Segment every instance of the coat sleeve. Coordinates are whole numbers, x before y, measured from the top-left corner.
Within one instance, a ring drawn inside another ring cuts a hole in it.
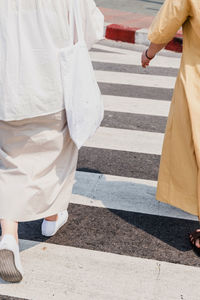
[[[190,0],[165,0],[165,1],[159,12],[155,18],[151,26],[150,27],[148,35],[148,39],[152,42],[156,44],[162,44],[167,43],[171,40],[172,40],[176,33],[190,15]]]
[[[95,43],[104,38],[104,16],[96,5],[94,1],[95,0],[80,0],[83,24],[84,33],[86,42],[88,47],[89,50]]]

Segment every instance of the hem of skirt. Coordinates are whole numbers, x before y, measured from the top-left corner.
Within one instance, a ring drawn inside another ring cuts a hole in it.
[[[172,200],[172,196],[169,195],[169,193],[164,192],[162,188],[160,187],[157,188],[156,196],[156,200],[172,206],[177,208],[185,212],[198,217],[199,221],[200,219],[200,215],[199,217],[198,211],[197,209],[193,207],[193,208],[188,207],[188,205],[184,205],[179,201],[175,200],[175,199],[179,199],[183,200],[184,198],[186,199],[190,198],[191,200],[191,196],[186,197],[183,195],[176,192],[177,193],[173,192],[174,196]],[[194,198],[193,199],[194,201]]]
[[[68,204],[65,205],[65,206],[59,209],[49,210],[46,211],[46,212],[39,214],[35,214],[35,215],[23,218],[11,218],[7,216],[6,217],[2,216],[0,216],[0,219],[9,220],[16,222],[29,222],[43,219],[50,216],[57,214],[60,212],[68,209]]]
[[[55,109],[52,111],[45,112],[41,113],[38,113],[30,115],[24,115],[17,117],[18,116],[11,118],[1,118],[0,116],[0,121],[10,122],[13,121],[18,121],[28,119],[37,118],[35,117],[45,116],[60,112],[60,111],[65,110],[65,105],[63,105],[59,108]]]

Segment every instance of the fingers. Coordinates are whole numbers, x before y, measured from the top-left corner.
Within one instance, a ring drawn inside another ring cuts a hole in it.
[[[145,68],[149,66],[150,60],[146,57],[145,52],[143,52],[141,58],[141,64],[143,68]]]
[[[145,68],[149,66],[149,62],[142,62],[142,67]]]
[[[149,62],[142,62],[142,67],[145,68],[149,66]]]

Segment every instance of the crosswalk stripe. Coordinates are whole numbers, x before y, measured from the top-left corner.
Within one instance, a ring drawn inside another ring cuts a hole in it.
[[[109,51],[121,54],[126,54],[124,55],[132,54],[133,52],[132,50],[120,48],[114,47],[112,46],[111,48],[109,45],[97,44],[93,47],[95,48],[93,49]]]
[[[69,208],[69,220],[56,235],[48,239],[41,235],[41,220],[19,224],[21,257],[25,271],[24,280],[19,284],[0,284],[0,294],[27,299],[41,300],[52,299],[115,300],[150,299],[154,300],[185,299],[195,300],[200,290],[199,286],[200,266],[199,258],[194,255],[186,241],[185,233],[197,226],[197,217],[169,205],[160,202],[155,199],[158,170],[164,135],[164,127],[170,106],[170,102],[180,62],[180,57],[170,57],[159,55],[150,63],[152,67],[145,70],[141,68],[141,53],[135,50],[123,49],[117,44],[113,46],[99,43],[90,52],[99,85],[101,89],[105,108],[105,119],[93,138],[87,141],[79,153],[78,169]],[[196,286],[195,294],[191,294],[191,289]]]
[[[175,83],[176,79],[174,77],[166,76],[162,76],[138,74],[132,74],[120,72],[112,72],[106,71],[108,72],[100,71],[95,71],[96,77],[98,82],[110,83],[115,84],[119,84],[136,85],[136,86],[160,88],[169,89],[174,88]]]
[[[155,198],[155,195],[157,183],[156,181],[144,180],[135,178],[131,178],[119,176],[114,176],[103,174],[96,174],[88,172],[84,172],[76,171],[76,183],[74,187],[71,203],[105,208],[150,214],[154,215],[171,217],[197,221],[197,217],[171,206],[163,203],[159,203]]]
[[[76,248],[43,243],[42,244],[25,240],[20,240],[21,250],[21,256],[26,270],[25,279],[21,284],[1,284],[0,289],[0,293],[13,296],[37,300],[64,299],[81,299],[85,300],[94,299],[104,300],[127,299],[161,299],[165,300],[172,299],[176,299],[178,294],[184,295],[184,299],[196,300],[196,296],[200,292],[199,283],[200,269],[194,267],[181,265],[149,259],[133,257]],[[195,293],[191,295],[191,286],[195,285]],[[153,298],[149,295],[154,295]],[[182,283],[187,282],[187,284]]]
[[[139,131],[134,130],[118,129],[112,128],[100,127],[97,131],[94,137],[88,140],[85,144],[86,147],[90,147],[108,149],[118,150],[123,151],[127,151],[143,153],[154,154],[160,155],[161,154],[163,139],[163,134],[159,133]]]
[[[178,72],[178,70],[177,69],[167,68],[157,67],[153,67],[146,69],[140,67],[142,66],[135,65],[119,64],[121,63],[116,64],[116,63],[92,62],[94,70],[99,70],[107,72],[108,71],[122,73],[137,74],[150,75],[154,75],[164,77],[168,77],[170,76],[175,78],[177,76]]]
[[[100,148],[86,147],[82,147],[79,153],[78,166],[79,171],[107,174],[120,176],[137,178],[151,180],[157,180],[159,164],[160,162],[160,156],[153,154],[148,154],[125,151],[113,150]]]
[[[108,44],[103,41],[102,43],[95,44],[91,50],[92,52],[94,48],[97,52],[98,50],[103,51],[113,52],[117,53],[127,55],[131,54],[135,52],[139,53],[140,56],[141,54],[141,53],[144,49],[145,48],[141,48],[137,49],[137,47],[133,47],[136,45],[128,45],[132,47],[132,50],[131,48],[127,49],[123,47],[123,44],[118,43],[114,45],[113,44],[111,45]],[[162,56],[168,57],[171,59],[179,59],[179,61],[181,57],[181,53],[176,53],[174,56],[168,54],[172,52],[170,52],[163,49],[156,55],[158,56]]]
[[[102,127],[107,127],[119,129],[124,129],[135,130],[151,132],[164,133],[165,131],[167,119],[166,117],[155,116],[145,115],[140,115],[131,113],[115,112],[109,111],[105,111],[104,115],[104,119],[101,124]]]
[[[158,100],[171,101],[171,100],[173,93],[173,89],[165,88],[160,88],[140,86],[124,84],[115,84],[111,83],[99,82],[99,86],[103,95],[108,95],[126,97],[130,97],[141,98]]]
[[[198,222],[190,220],[175,218],[161,216],[127,211],[81,205],[70,203],[68,208],[69,216],[69,220],[57,234],[47,239],[41,235],[40,230],[41,224],[40,220],[30,223],[22,223],[19,230],[20,237],[23,239],[46,242],[65,246],[69,246],[87,249],[107,252],[131,256],[139,256],[145,258],[160,260],[193,266],[200,266],[199,258],[194,256],[187,244],[187,251],[181,251],[186,232],[191,231],[194,226],[197,226]],[[176,231],[176,241],[172,240]]]
[[[95,45],[94,46],[91,50],[92,52],[94,48],[96,52],[97,51],[104,51],[118,53],[118,54],[131,55],[136,52],[141,56],[141,54],[144,49],[145,48],[139,48],[134,46],[136,45],[128,45],[132,47],[132,50],[131,48],[127,49],[123,47],[123,44],[120,45],[120,43],[114,44],[117,46],[106,44],[103,42],[104,43],[99,43]],[[172,59],[179,60],[179,63],[181,58],[181,53],[173,53],[173,55],[168,55],[172,53],[171,52],[164,49],[157,54],[157,58],[159,56],[163,56],[167,58]],[[163,66],[165,67],[168,65],[166,64]]]
[[[90,56],[93,62],[94,61],[95,61],[107,63],[113,63],[118,64],[116,63],[131,65],[136,65],[141,66],[141,53],[134,51],[130,54],[126,55],[111,53],[90,52]],[[151,62],[151,66],[154,67],[158,67],[169,68],[178,69],[180,66],[180,59],[178,58],[174,58],[162,56],[158,56],[152,61]]]
[[[159,100],[155,100],[138,98],[128,97],[124,97],[108,95],[103,95],[102,98],[103,98],[105,110],[118,112],[131,113],[149,115],[160,116],[167,117],[169,112],[170,102]]]

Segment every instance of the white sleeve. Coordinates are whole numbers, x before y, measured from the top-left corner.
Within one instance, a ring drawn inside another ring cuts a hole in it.
[[[95,0],[80,0],[81,5],[81,9],[83,21],[83,28],[85,36],[85,39],[89,50],[96,42],[97,42],[102,39],[104,39],[104,16],[96,5],[94,1]]]

